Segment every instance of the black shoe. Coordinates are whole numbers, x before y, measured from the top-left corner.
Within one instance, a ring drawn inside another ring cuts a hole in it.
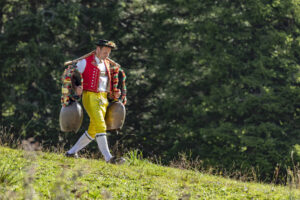
[[[68,157],[79,158],[79,157],[77,153],[71,154],[67,152],[66,151],[65,156]]]
[[[125,163],[126,160],[122,157],[116,158],[118,157],[113,156],[108,162],[107,160],[107,163],[120,165]]]

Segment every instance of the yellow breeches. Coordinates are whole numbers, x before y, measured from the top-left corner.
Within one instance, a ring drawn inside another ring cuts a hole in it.
[[[97,133],[105,133],[106,131],[105,116],[108,104],[107,93],[105,92],[101,92],[97,93],[88,91],[83,91],[83,95],[82,100],[84,107],[88,114],[90,119],[90,122],[88,130],[88,133],[93,139]]]

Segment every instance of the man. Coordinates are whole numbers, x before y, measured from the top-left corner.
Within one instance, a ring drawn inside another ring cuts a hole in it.
[[[77,63],[77,69],[82,74],[83,82],[83,89],[80,85],[74,89],[77,95],[83,95],[82,100],[84,107],[88,114],[90,119],[90,123],[88,129],[79,139],[76,143],[66,154],[66,156],[71,156],[78,157],[77,153],[95,139],[102,154],[107,163],[121,164],[125,162],[125,158],[117,158],[111,155],[107,142],[106,131],[105,116],[108,103],[108,93],[110,97],[115,99],[121,96],[120,90],[113,90],[111,82],[112,80],[112,76],[110,72],[110,66],[111,62],[108,58],[112,49],[116,48],[115,43],[107,40],[100,40],[95,43],[97,46],[95,52]]]

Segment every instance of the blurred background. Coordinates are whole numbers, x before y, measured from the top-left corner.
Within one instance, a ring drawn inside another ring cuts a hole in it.
[[[64,133],[60,131],[58,118],[61,107],[60,101],[61,91],[61,76],[65,68],[63,63],[81,56],[95,49],[94,42],[99,39],[113,40],[119,48],[111,53],[111,58],[121,64],[127,76],[128,102],[126,106],[127,114],[124,127],[119,134],[109,133],[108,140],[114,151],[122,154],[130,150],[139,150],[145,158],[155,159],[166,165],[184,155],[186,159],[202,161],[200,168],[212,168],[217,171],[239,171],[243,173],[254,172],[260,180],[273,181],[275,176],[284,181],[287,167],[298,167],[300,147],[300,76],[300,2],[296,0],[260,0],[240,1],[218,0],[213,1],[193,0],[96,0],[92,1],[82,0],[0,0],[0,68],[1,72],[0,97],[1,124],[0,131],[2,138],[7,137],[22,139],[33,137],[46,148],[55,150],[58,146],[68,150],[88,127],[88,117],[85,112],[83,125],[78,133]],[[96,143],[86,148],[88,152],[98,152]]]

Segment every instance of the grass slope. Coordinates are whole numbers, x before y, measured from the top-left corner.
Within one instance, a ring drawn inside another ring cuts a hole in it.
[[[49,153],[32,151],[16,150],[4,147],[0,147],[0,199],[211,199],[215,200],[220,199],[281,199],[300,199],[300,191],[286,187],[255,183],[246,183],[220,177],[208,175],[190,170],[183,170],[156,165],[151,163],[146,160],[137,159],[137,155],[133,153],[128,156],[126,165],[119,166],[108,164],[101,160],[65,158],[62,154]]]

